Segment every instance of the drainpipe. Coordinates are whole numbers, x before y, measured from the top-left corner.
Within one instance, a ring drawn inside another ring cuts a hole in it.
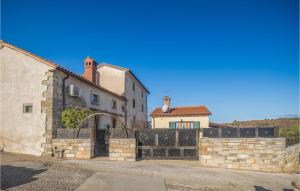
[[[68,73],[67,76],[63,78],[62,84],[63,82],[62,87],[62,99],[63,111],[65,108],[65,82],[69,77]]]

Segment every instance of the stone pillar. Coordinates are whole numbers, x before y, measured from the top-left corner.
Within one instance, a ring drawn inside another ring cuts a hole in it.
[[[47,88],[45,92],[43,92],[43,96],[44,98],[41,104],[42,106],[42,112],[46,113],[45,134],[43,135],[45,138],[45,143],[43,143],[43,148],[44,150],[43,155],[46,156],[51,156],[53,151],[52,144],[52,139],[56,137],[56,129],[60,127],[61,126],[60,119],[60,114],[62,110],[62,76],[55,70],[51,70],[46,73],[47,79],[41,82],[43,86],[44,84]]]

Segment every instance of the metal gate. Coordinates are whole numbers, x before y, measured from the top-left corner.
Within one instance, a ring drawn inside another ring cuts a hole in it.
[[[137,157],[141,159],[179,159],[198,160],[199,156],[198,155],[198,149],[197,147],[198,143],[199,129],[148,129],[144,130],[139,130],[136,135],[137,141]]]
[[[108,139],[107,137],[108,135],[107,130],[96,130],[95,144],[94,147],[94,155],[97,156],[104,156],[108,155],[108,145],[106,140]]]

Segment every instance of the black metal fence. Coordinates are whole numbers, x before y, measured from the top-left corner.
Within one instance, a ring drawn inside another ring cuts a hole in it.
[[[56,132],[56,138],[59,139],[92,139],[93,137],[93,129],[91,128],[82,128],[78,129],[78,128],[73,129],[63,128],[58,128]]]
[[[252,138],[259,137],[272,138],[279,137],[279,128],[277,127],[260,127],[258,128],[204,128],[203,131],[203,137],[216,138]]]
[[[143,159],[191,159],[198,160],[198,151],[197,146],[199,133],[198,129],[146,129],[144,130],[139,130],[136,132],[137,144],[137,149],[138,153],[137,157]]]

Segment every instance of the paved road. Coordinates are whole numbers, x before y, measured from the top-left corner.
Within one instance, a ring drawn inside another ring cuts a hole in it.
[[[287,191],[292,190],[291,181],[299,181],[299,175],[295,174],[271,173],[231,170],[213,168],[207,168],[199,167],[197,161],[149,161],[127,162],[111,162],[98,159],[88,160],[56,160],[25,155],[20,155],[5,153],[1,153],[1,189],[14,190],[76,190],[80,191],[87,190],[124,191],[133,191],[137,190],[150,191],[157,191],[161,190],[174,191],[178,190],[189,191],[194,191],[198,190],[203,191],[238,191],[278,191]]]
[[[133,175],[113,173],[103,173],[97,172],[94,174],[85,181],[76,191],[97,191],[101,190],[118,191],[122,190],[135,191],[165,191],[166,189],[165,183],[163,178],[159,176],[152,176],[152,177],[140,175]]]

